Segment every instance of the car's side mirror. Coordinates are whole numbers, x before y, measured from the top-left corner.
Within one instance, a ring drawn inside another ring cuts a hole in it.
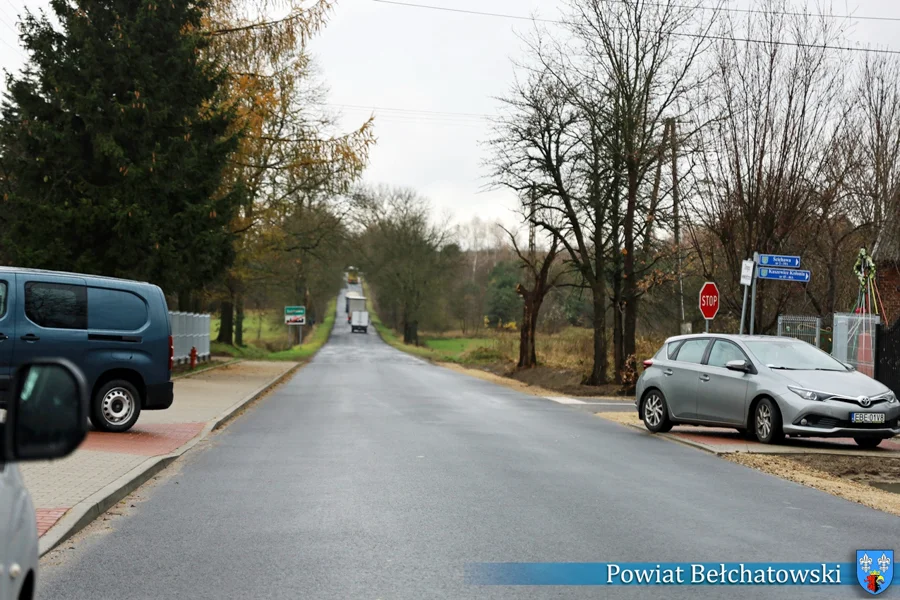
[[[752,370],[749,364],[746,360],[734,360],[726,363],[726,368],[730,370],[735,371],[746,373],[748,373]]]
[[[7,406],[3,453],[3,458],[8,461],[48,460],[67,456],[79,446],[87,434],[88,398],[85,380],[79,369],[70,362],[60,359],[42,359],[22,366],[17,371],[11,387],[12,393]]]

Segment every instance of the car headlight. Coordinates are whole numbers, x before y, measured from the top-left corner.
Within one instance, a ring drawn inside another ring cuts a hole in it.
[[[889,403],[893,403],[897,402],[897,398],[895,394],[892,392],[888,392],[877,397],[880,399],[884,399]]]
[[[810,401],[823,401],[833,396],[803,388],[792,386],[787,386],[790,390],[804,399]]]

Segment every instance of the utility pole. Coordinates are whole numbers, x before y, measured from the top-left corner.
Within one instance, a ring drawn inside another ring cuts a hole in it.
[[[672,191],[676,258],[676,275],[678,280],[679,292],[680,314],[680,329],[685,321],[684,295],[681,256],[681,242],[679,212],[679,192],[678,187],[679,181],[679,177],[677,165],[678,155],[678,144],[676,128],[676,122],[674,118],[670,118],[667,122],[667,129],[670,137],[672,153]]]

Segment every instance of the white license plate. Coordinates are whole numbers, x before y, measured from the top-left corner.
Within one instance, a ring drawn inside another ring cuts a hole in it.
[[[851,413],[851,423],[870,424],[880,424],[885,422],[885,413]]]

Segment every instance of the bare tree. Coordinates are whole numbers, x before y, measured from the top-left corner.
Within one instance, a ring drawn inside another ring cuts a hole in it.
[[[858,91],[862,126],[861,162],[857,187],[859,197],[867,204],[859,208],[859,213],[869,218],[878,237],[875,241],[874,255],[879,259],[900,255],[900,152],[900,62],[894,57],[867,55]]]
[[[737,282],[741,262],[755,252],[798,254],[817,238],[824,208],[837,200],[847,171],[835,163],[835,152],[839,150],[847,108],[842,92],[844,71],[837,53],[827,47],[839,33],[834,21],[823,17],[790,13],[782,0],[761,0],[758,12],[747,18],[743,26],[727,18],[713,56],[713,72],[695,119],[706,124],[698,138],[696,189],[693,237],[698,240],[696,224],[715,235],[725,263],[725,281]],[[792,292],[792,285],[782,284],[770,291],[774,301],[764,322],[767,295],[765,282],[760,282],[756,331],[769,330]],[[731,285],[726,292],[726,302],[733,307],[740,306],[738,285]],[[712,276],[713,267],[697,243],[703,275]],[[740,38],[752,38],[757,42],[744,42]]]
[[[594,308],[594,353],[591,373],[586,382],[595,385],[607,382],[607,330],[605,324],[607,286],[605,249],[607,238],[607,173],[601,156],[600,132],[573,103],[565,85],[547,68],[528,71],[524,82],[517,81],[508,97],[503,100],[508,113],[496,124],[494,136],[489,142],[493,152],[491,165],[493,182],[522,194],[533,194],[535,204],[534,221],[566,250],[570,261],[591,290]]]
[[[702,3],[679,0],[624,0],[612,3],[601,0],[571,0],[571,28],[583,61],[571,60],[573,68],[582,71],[582,92],[575,92],[583,107],[596,98],[604,98],[602,117],[612,126],[613,135],[604,135],[605,153],[615,174],[614,235],[621,236],[621,248],[616,254],[617,272],[613,283],[622,282],[616,306],[622,310],[621,354],[627,364],[617,365],[617,378],[624,371],[635,372],[636,330],[640,296],[645,292],[640,279],[653,268],[655,259],[641,253],[650,250],[654,229],[661,225],[662,210],[655,171],[664,157],[666,123],[669,119],[682,117],[686,109],[684,98],[703,80],[697,68],[701,54],[710,46],[707,37],[717,17],[717,10],[702,10]]]

